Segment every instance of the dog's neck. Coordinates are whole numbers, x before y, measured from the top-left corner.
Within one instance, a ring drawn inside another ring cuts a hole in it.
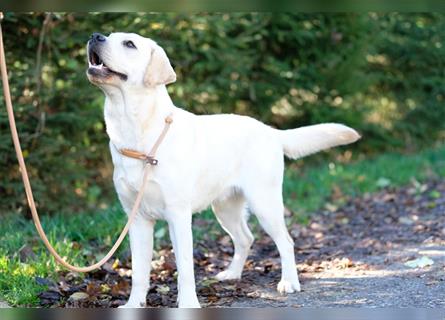
[[[164,121],[167,116],[172,113],[175,108],[165,86],[157,86],[156,88],[130,89],[107,88],[105,92],[106,97],[105,102],[104,112],[107,131],[111,141],[117,148],[128,148],[137,150],[143,152],[158,135],[164,125]]]

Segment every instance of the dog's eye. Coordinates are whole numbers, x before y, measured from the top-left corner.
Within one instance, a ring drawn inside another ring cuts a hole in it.
[[[123,45],[128,48],[135,49],[137,49],[135,45],[132,41],[128,40],[129,41],[123,41]]]

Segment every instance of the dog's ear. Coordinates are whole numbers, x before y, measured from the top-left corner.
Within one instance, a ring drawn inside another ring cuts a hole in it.
[[[164,50],[160,46],[156,45],[156,46],[152,51],[151,58],[144,75],[144,83],[146,86],[153,87],[159,85],[164,85],[172,83],[176,81],[176,75]]]

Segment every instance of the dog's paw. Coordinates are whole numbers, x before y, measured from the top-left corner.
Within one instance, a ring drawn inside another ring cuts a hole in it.
[[[281,294],[292,293],[296,291],[298,292],[301,291],[299,280],[298,279],[295,281],[282,280],[278,283],[277,287],[277,291]]]
[[[232,280],[240,279],[241,277],[241,273],[233,271],[233,270],[228,269],[219,273],[215,276],[215,279],[219,281]]]
[[[119,308],[142,308],[146,307],[146,303],[145,302],[135,303],[131,302],[127,302],[127,303],[118,307]]]

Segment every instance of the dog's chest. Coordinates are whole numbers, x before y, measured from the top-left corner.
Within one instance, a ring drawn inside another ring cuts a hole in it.
[[[123,158],[115,164],[114,175],[113,180],[118,194],[122,204],[127,212],[132,209],[137,196],[141,189],[143,180],[144,170],[143,163],[130,159]],[[140,213],[150,218],[159,219],[163,217],[163,213],[165,209],[165,198],[160,184],[156,178],[156,168],[152,167],[148,167],[148,180],[144,189],[144,193],[140,208]]]

